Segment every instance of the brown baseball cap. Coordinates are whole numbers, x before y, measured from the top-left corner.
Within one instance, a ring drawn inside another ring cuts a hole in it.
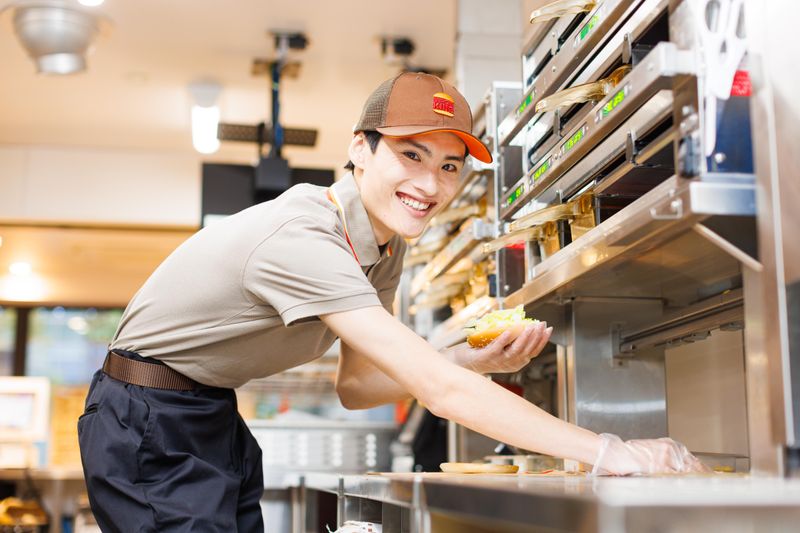
[[[472,134],[472,114],[466,100],[456,88],[436,76],[422,73],[405,72],[382,83],[368,98],[354,132],[374,130],[391,137],[403,137],[419,135],[434,132],[447,132],[458,136],[465,144],[470,155],[485,163],[492,163],[492,156],[486,146]]]

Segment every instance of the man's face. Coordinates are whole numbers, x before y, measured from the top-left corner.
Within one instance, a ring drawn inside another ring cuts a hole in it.
[[[394,233],[406,239],[420,235],[431,218],[451,200],[455,192],[464,163],[466,149],[464,143],[452,133],[434,132],[416,136],[400,138],[383,137],[373,155],[365,140],[354,139],[354,145],[361,142],[356,172],[362,199],[370,218],[378,242],[383,245]]]

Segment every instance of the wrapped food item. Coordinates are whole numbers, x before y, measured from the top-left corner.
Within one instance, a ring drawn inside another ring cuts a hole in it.
[[[332,531],[328,527],[328,533],[382,533],[382,524],[378,524],[370,522],[354,521],[346,521],[336,531]]]
[[[453,473],[476,474],[484,473],[493,474],[510,474],[517,473],[519,469],[518,465],[483,463],[472,463],[450,462],[440,463],[441,470],[446,473]]]
[[[473,347],[483,347],[487,345],[507,330],[514,328],[522,328],[539,321],[526,317],[522,304],[512,309],[499,310],[489,313],[481,318],[473,325],[464,329],[467,334],[467,342]]]

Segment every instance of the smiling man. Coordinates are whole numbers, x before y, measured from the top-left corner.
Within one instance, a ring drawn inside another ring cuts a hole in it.
[[[95,374],[78,428],[82,460],[92,508],[102,531],[263,531],[259,501],[263,493],[261,451],[237,411],[233,388],[317,358],[339,337],[343,341],[335,388],[347,408],[365,408],[414,396],[434,413],[521,448],[583,461],[608,474],[684,471],[703,468],[683,447],[668,439],[623,442],[563,422],[484,378],[481,373],[517,371],[542,350],[552,331],[542,323],[506,333],[481,350],[462,344],[440,353],[390,314],[402,267],[405,239],[416,237],[452,197],[467,156],[491,162],[489,151],[471,134],[472,116],[463,95],[441,79],[425,74],[405,73],[382,84],[368,99],[349,147],[348,175],[328,189],[306,184],[295,186],[273,201],[256,205],[200,231],[180,246],[162,263],[128,304],[102,369]]]

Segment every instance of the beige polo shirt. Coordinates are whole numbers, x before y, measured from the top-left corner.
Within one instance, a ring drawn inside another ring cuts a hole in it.
[[[390,310],[401,272],[405,243],[395,235],[385,247],[379,249],[352,173],[328,189],[308,184],[294,186],[276,199],[252,207],[204,228],[183,243],[158,267],[129,303],[110,348],[134,351],[145,357],[155,357],[196,381],[212,386],[237,387],[254,378],[268,376],[317,358],[327,350],[336,337],[319,319],[319,315],[381,305]]]

